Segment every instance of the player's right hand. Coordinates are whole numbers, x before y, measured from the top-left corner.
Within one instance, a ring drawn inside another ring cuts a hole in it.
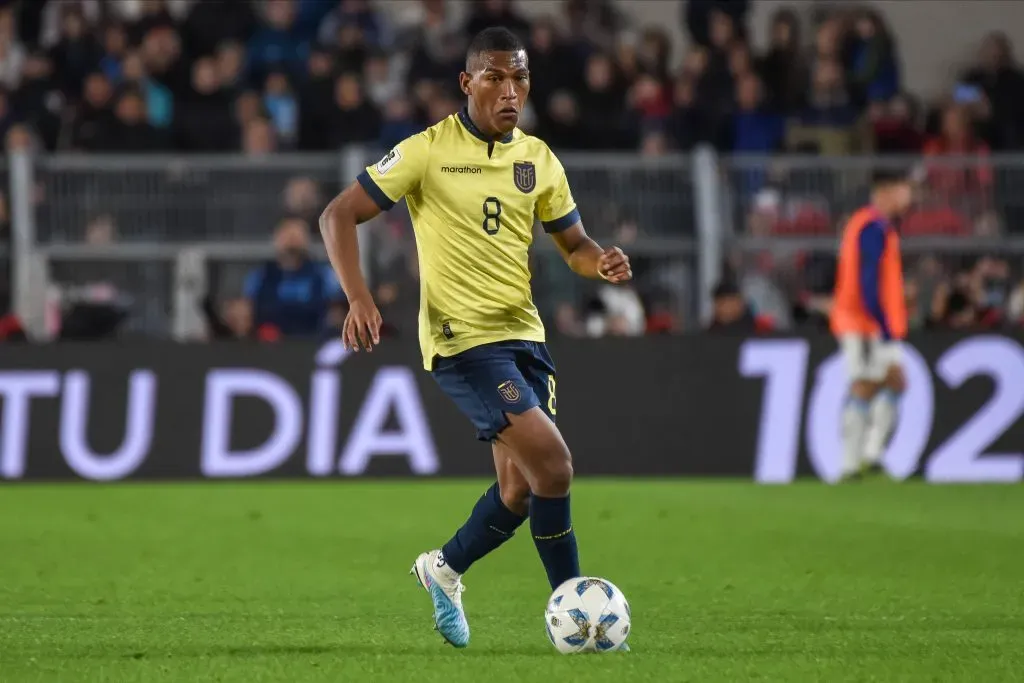
[[[380,330],[382,323],[382,317],[370,296],[349,301],[349,310],[342,328],[342,341],[345,349],[358,352],[361,347],[368,351],[380,343]]]

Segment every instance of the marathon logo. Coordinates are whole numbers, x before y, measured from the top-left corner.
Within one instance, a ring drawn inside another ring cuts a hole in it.
[[[482,168],[477,166],[452,166],[446,165],[441,167],[442,173],[451,174],[482,174]]]

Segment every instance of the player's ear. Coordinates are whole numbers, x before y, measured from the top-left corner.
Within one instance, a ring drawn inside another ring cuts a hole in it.
[[[472,75],[466,72],[461,72],[459,79],[460,84],[460,88],[465,95],[469,96],[471,93],[470,84],[472,80]]]

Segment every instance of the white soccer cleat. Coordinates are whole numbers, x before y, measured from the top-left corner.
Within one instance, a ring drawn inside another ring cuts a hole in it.
[[[459,648],[467,647],[469,640],[470,632],[463,608],[461,595],[464,589],[461,580],[461,576],[448,567],[440,550],[432,550],[418,556],[410,572],[415,575],[420,585],[430,594],[434,608],[435,628],[449,644]]]

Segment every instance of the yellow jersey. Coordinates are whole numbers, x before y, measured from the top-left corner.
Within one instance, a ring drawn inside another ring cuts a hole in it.
[[[532,297],[528,251],[533,239],[533,226],[538,219],[548,233],[564,230],[580,220],[562,165],[544,142],[517,129],[500,140],[486,139],[464,110],[403,141],[376,164],[366,168],[357,180],[383,211],[405,197],[416,237],[420,277],[419,339],[425,368],[431,370],[436,356],[447,357],[486,343],[511,340],[544,342],[544,328]]]

